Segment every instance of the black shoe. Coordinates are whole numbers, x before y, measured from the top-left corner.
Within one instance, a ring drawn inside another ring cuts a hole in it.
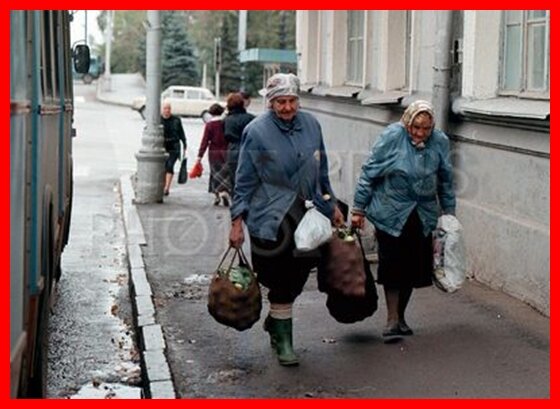
[[[217,196],[214,200],[213,204],[214,206],[218,206],[220,203],[220,197]]]
[[[397,325],[390,327],[386,327],[382,333],[383,341],[386,344],[394,343],[398,342],[402,339],[402,335],[399,328],[398,323]]]
[[[169,190],[164,190],[164,194],[165,196],[169,196]]]
[[[407,325],[405,321],[399,321],[398,326],[398,331],[401,335],[406,336],[410,336],[414,334],[413,330]]]
[[[222,198],[223,204],[225,207],[229,207],[229,200],[227,196],[228,195],[223,195]]]

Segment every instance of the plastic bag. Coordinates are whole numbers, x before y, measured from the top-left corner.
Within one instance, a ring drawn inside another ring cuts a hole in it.
[[[310,251],[315,249],[330,240],[332,234],[331,221],[314,207],[313,202],[306,200],[305,203],[306,208],[308,209],[298,225],[294,234],[294,238],[297,249],[301,251]]]
[[[189,173],[189,178],[193,179],[201,176],[203,172],[203,167],[200,161],[197,161]]]
[[[456,217],[452,215],[443,215],[438,220],[438,225],[434,233],[433,241],[434,257],[434,272],[433,281],[436,286],[443,291],[451,293],[461,288],[466,278],[466,255],[462,233],[463,229],[460,223]]]

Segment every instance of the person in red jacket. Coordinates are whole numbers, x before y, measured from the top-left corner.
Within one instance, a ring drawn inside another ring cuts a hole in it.
[[[229,206],[230,179],[226,160],[228,144],[224,137],[224,123],[221,117],[224,111],[223,107],[216,103],[209,108],[210,119],[205,125],[203,137],[198,153],[197,162],[201,161],[207,149],[209,152],[208,156],[210,167],[209,192],[215,194],[214,205],[219,205],[221,200],[225,206]]]

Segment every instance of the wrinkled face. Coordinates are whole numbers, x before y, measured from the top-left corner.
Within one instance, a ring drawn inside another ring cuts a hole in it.
[[[271,105],[276,115],[280,118],[285,121],[291,121],[297,113],[299,106],[299,101],[298,97],[294,96],[280,96],[275,98],[271,101]]]
[[[162,106],[162,116],[167,119],[168,118],[171,116],[171,105],[168,103],[164,103]]]
[[[433,127],[433,121],[432,117],[428,114],[423,112],[417,115],[413,120],[411,125],[407,127],[407,129],[413,141],[417,143],[425,141],[430,135],[432,131]]]

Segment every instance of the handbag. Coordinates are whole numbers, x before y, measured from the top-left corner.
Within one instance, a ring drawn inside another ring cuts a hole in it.
[[[259,320],[262,307],[262,298],[259,285],[255,274],[252,270],[242,250],[230,246],[224,255],[210,283],[208,295],[208,311],[217,322],[240,331],[248,329]],[[233,248],[233,256],[227,268],[221,267]],[[238,265],[234,266],[235,259],[238,259]]]
[[[178,183],[181,184],[185,184],[187,181],[187,159],[186,157],[182,159],[179,172],[178,175]]]
[[[363,320],[368,317],[372,316],[378,307],[378,297],[377,290],[369,262],[366,258],[360,235],[356,233],[361,251],[365,275],[365,281],[364,286],[365,292],[364,296],[347,296],[336,292],[328,294],[326,305],[331,316],[338,322],[348,324]]]

